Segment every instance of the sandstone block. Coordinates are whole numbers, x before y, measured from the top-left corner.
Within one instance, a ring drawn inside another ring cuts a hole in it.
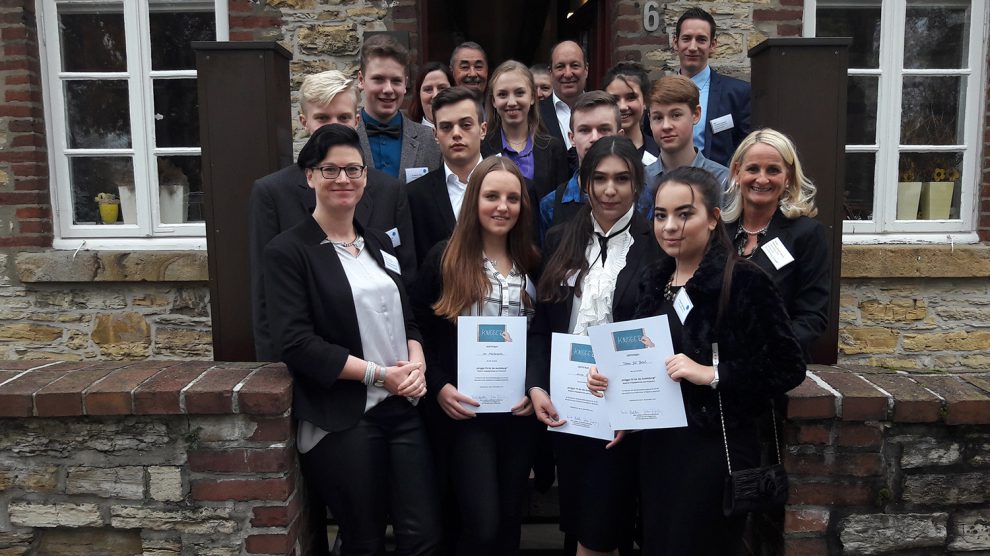
[[[903,370],[914,370],[923,367],[917,358],[883,357],[869,357],[862,362],[868,366],[888,369]],[[840,360],[840,365],[843,363]]]
[[[0,493],[12,489],[20,489],[32,492],[51,493],[56,491],[58,487],[58,474],[59,468],[55,466],[41,466],[35,468],[25,469],[0,468]]]
[[[160,501],[182,501],[183,495],[181,468],[176,467],[153,466],[148,468],[149,484],[149,493],[152,499]]]
[[[928,439],[903,444],[901,459],[901,467],[905,469],[933,466],[943,466],[957,464],[961,459],[961,448],[959,444],[954,442],[939,442]]]
[[[942,547],[946,541],[948,514],[944,513],[932,514],[885,514],[853,515],[843,520],[838,527],[844,554],[871,554],[931,547]]]
[[[150,327],[142,314],[134,312],[119,312],[97,315],[91,335],[92,340],[99,346],[110,344],[143,342],[150,343]]]
[[[164,307],[168,305],[169,301],[169,296],[148,293],[139,295],[132,297],[132,303],[134,306],[145,307]]]
[[[18,526],[29,527],[98,527],[103,525],[103,520],[100,514],[99,507],[95,504],[73,504],[65,503],[45,504],[23,503],[11,502],[8,511],[11,523]]]
[[[88,556],[108,554],[125,555],[140,554],[142,545],[139,530],[125,531],[103,528],[101,529],[58,529],[46,532],[41,538],[38,554],[66,556]]]
[[[943,319],[947,321],[971,321],[974,326],[990,326],[990,306],[983,305],[953,306],[940,306],[937,310],[938,315]]]
[[[930,504],[933,500],[937,500],[946,505],[974,503],[983,503],[990,499],[990,481],[986,481],[986,473],[978,472],[971,473],[911,475],[904,478],[902,498],[906,502],[917,504]]]
[[[891,353],[895,351],[898,336],[895,331],[883,328],[859,327],[844,327],[839,330],[839,348],[842,353],[851,355],[856,354]]]
[[[356,53],[360,45],[360,39],[354,25],[319,25],[300,28],[297,32],[296,39],[299,50],[303,53],[317,55],[344,56]]]
[[[142,546],[142,556],[181,556],[182,544],[181,540],[167,539],[143,539]]]
[[[17,323],[19,324],[6,324],[0,328],[0,340],[13,340],[26,341],[32,343],[50,343],[62,337],[63,330],[57,327],[45,325],[35,324]]]
[[[935,366],[939,368],[960,370],[967,369],[983,371],[990,369],[990,355],[975,354],[973,355],[951,355],[937,356],[934,358]]]
[[[188,510],[162,510],[140,507],[113,505],[111,509],[111,525],[116,528],[127,529],[149,529],[161,531],[178,531],[190,534],[230,534],[237,530],[237,523],[231,519],[231,510],[224,508],[200,508]]]
[[[164,355],[210,359],[212,354],[212,336],[209,331],[169,327],[158,327],[155,333],[154,350],[156,354]]]
[[[67,473],[66,490],[67,494],[92,494],[102,497],[109,498],[142,499],[144,495],[144,477],[143,468],[138,466],[126,466],[112,468],[78,467],[70,468]]]
[[[386,14],[385,10],[379,6],[373,5],[361,6],[347,9],[346,13],[349,18],[364,18],[379,19],[385,16]],[[719,44],[721,47],[721,42]]]
[[[951,551],[990,551],[990,511],[985,510],[968,512],[961,512],[954,515],[953,538],[948,547]]]
[[[276,8],[281,8],[297,10],[312,9],[315,5],[315,0],[267,0],[266,3],[270,6]]]
[[[927,301],[923,299],[894,299],[886,303],[875,300],[864,301],[859,306],[863,319],[878,322],[916,321],[924,319],[928,313]]]
[[[172,301],[172,313],[190,317],[210,317],[210,311],[209,290],[205,287],[184,287],[177,290]]]
[[[955,245],[951,248],[945,245],[933,246],[919,246],[897,245],[880,246],[866,245],[859,246],[849,245],[842,247],[842,278],[864,278],[921,277],[929,279],[939,277],[985,277],[990,275],[990,247],[978,244],[970,246]]]
[[[956,331],[945,333],[911,334],[905,334],[903,338],[903,347],[905,351],[914,352],[953,351],[985,351],[990,350],[990,331]]]

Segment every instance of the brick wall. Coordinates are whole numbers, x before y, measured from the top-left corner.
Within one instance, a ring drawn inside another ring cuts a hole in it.
[[[105,362],[95,364],[0,362],[0,553],[5,555],[40,554],[152,554],[230,556],[245,554],[306,554],[299,541],[305,513],[289,409],[291,396],[290,378],[283,365],[147,361],[128,365]]]
[[[912,555],[990,551],[990,482],[986,482],[990,466],[990,375],[911,374],[868,368],[813,367],[805,382],[789,394],[785,464],[792,484],[786,516],[787,554],[798,555],[894,553]]]
[[[38,42],[34,0],[8,0],[0,4],[0,113],[0,231],[0,247],[25,247],[50,245],[52,232],[50,200],[48,186],[47,153],[44,136],[45,131],[40,74]]]

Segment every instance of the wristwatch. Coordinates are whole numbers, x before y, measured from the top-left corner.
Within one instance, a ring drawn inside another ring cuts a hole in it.
[[[387,371],[387,367],[377,366],[376,364],[375,374],[375,378],[373,384],[376,387],[382,388],[384,387]],[[379,376],[379,371],[381,372]]]
[[[708,384],[713,390],[717,388],[720,380],[719,375],[718,366],[719,362],[718,345],[717,343],[712,343],[712,364],[714,371],[714,375],[712,381]]]

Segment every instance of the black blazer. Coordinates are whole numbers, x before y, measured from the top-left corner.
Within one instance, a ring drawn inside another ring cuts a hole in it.
[[[534,176],[532,181],[537,199],[540,199],[555,188],[562,181],[566,181],[570,176],[567,154],[563,143],[556,137],[539,135],[534,138],[533,154],[534,168]],[[502,142],[500,130],[496,130],[486,136],[481,145],[481,154],[485,157],[496,155],[502,152]]]
[[[617,277],[615,294],[613,296],[612,315],[614,323],[632,319],[639,301],[641,275],[645,268],[659,259],[661,253],[649,223],[639,212],[634,212],[630,227],[633,242],[627,255],[626,264]],[[574,300],[574,287],[560,285],[561,289],[567,289],[565,301],[555,303],[538,303],[527,349],[527,373],[526,388],[539,387],[549,392],[551,335],[554,331],[567,334]],[[556,226],[549,231],[545,243],[544,263],[549,260],[559,245],[565,226]]]
[[[769,223],[766,235],[758,240],[761,246],[777,237],[796,260],[777,270],[763,249],[757,248],[750,260],[764,270],[772,279],[784,302],[796,336],[807,356],[813,344],[825,331],[828,319],[827,314],[831,289],[831,260],[824,226],[816,220],[803,216],[793,219],[787,219],[781,211],[777,210]],[[739,221],[726,225],[730,236],[734,238],[738,230]]]
[[[296,417],[310,422],[329,433],[353,427],[364,414],[367,388],[359,381],[337,380],[349,356],[363,358],[363,348],[351,288],[339,259],[330,243],[320,244],[327,237],[317,222],[310,217],[272,240],[264,250],[264,277],[273,344],[293,376],[293,412]],[[400,275],[386,269],[382,253],[394,254],[390,240],[383,232],[362,228],[355,219],[355,227],[365,240],[365,248],[396,284],[402,301],[406,339],[422,341],[411,311]]]
[[[721,74],[712,69],[710,81],[705,127],[705,146],[702,154],[709,159],[727,167],[736,148],[751,131],[751,85],[744,81]],[[732,114],[733,127],[713,135],[711,121],[727,114]]]
[[[450,238],[456,224],[456,220],[448,193],[443,165],[441,168],[428,173],[407,185],[407,193],[414,231],[416,258],[421,263],[425,259],[431,248],[439,242]],[[537,228],[539,215],[538,202],[536,198],[533,184],[530,180],[526,180],[533,216],[530,225],[534,226],[533,238],[537,241]]]
[[[252,301],[252,316],[256,355],[258,361],[277,361],[279,356],[272,347],[266,308],[263,271],[263,251],[268,242],[277,235],[310,218],[316,206],[315,192],[307,184],[304,172],[296,165],[291,165],[258,180],[252,185],[249,220],[250,234],[250,258]],[[398,229],[401,244],[395,250],[405,280],[409,285],[414,277],[416,266],[415,246],[412,221],[402,183],[369,165],[365,193],[355,209],[355,218],[362,226],[383,231]]]
[[[562,147],[568,144],[566,139],[567,135],[570,130],[562,128],[556,115],[556,111],[553,104],[553,96],[539,101],[539,107],[542,121],[547,131],[551,136],[560,140]],[[577,171],[578,163],[576,150],[573,146],[566,151],[568,163],[568,171],[563,180],[568,179],[570,175]]]

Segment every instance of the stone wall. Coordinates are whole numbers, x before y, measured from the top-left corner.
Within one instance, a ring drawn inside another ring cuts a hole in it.
[[[303,523],[304,494],[300,488],[293,430],[289,413],[291,394],[289,375],[282,365],[147,361],[128,365],[105,362],[96,364],[0,362],[0,555],[13,556],[28,554],[90,555],[95,554],[175,556],[231,556],[245,554],[306,554],[298,540]]]

